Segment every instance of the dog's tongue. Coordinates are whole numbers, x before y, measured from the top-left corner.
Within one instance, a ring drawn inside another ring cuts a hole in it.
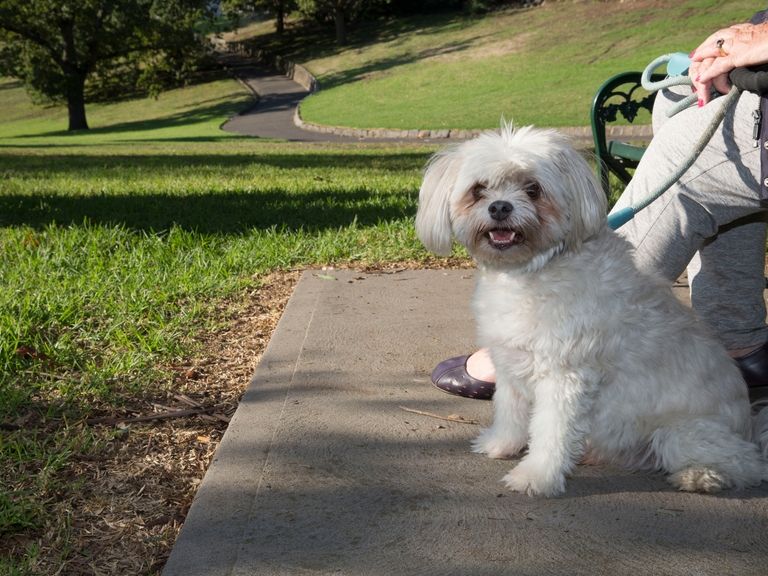
[[[515,236],[515,232],[511,230],[492,230],[489,235],[492,241],[500,243],[505,243],[512,242]]]

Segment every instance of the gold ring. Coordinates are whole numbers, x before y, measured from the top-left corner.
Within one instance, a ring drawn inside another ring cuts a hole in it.
[[[719,52],[719,57],[724,57],[728,56],[728,54],[723,47],[725,42],[725,39],[721,38],[716,41],[716,45]]]

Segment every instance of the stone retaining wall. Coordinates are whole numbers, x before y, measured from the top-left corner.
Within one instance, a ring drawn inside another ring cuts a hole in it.
[[[294,122],[296,126],[304,130],[357,138],[414,139],[448,139],[465,140],[473,138],[490,129],[433,129],[410,129],[412,130],[375,128],[367,129],[322,125],[302,120],[299,107],[294,113]],[[649,140],[652,136],[652,127],[648,125],[628,125],[624,126],[608,126],[606,132],[607,138],[624,138],[628,140]],[[591,127],[587,126],[579,127],[560,127],[556,129],[578,140],[592,140]]]
[[[274,68],[300,84],[308,92],[313,93],[319,90],[319,86],[317,80],[306,68],[279,55],[276,55],[268,51],[258,47],[248,40],[236,42],[227,42],[224,49],[229,52],[253,59],[258,62]]]

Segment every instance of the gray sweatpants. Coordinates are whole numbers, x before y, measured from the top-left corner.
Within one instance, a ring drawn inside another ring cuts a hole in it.
[[[619,230],[635,247],[636,262],[642,270],[662,276],[672,283],[687,267],[693,308],[720,338],[728,349],[746,348],[764,343],[768,338],[765,301],[763,296],[767,213],[759,201],[760,154],[752,138],[753,122],[752,112],[759,107],[759,97],[746,92],[727,114],[721,126],[701,155],[678,183]],[[718,99],[702,108],[693,106],[668,119],[664,113],[671,103],[679,100],[689,89],[675,88],[662,91],[657,97],[654,109],[654,137],[628,187],[618,202],[617,207],[625,206],[649,193],[682,162],[721,103]]]

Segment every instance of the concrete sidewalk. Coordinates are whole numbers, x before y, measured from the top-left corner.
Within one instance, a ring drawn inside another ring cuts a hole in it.
[[[276,575],[555,575],[768,575],[768,487],[711,496],[675,492],[660,475],[628,472],[616,468],[579,466],[562,497],[546,501],[508,492],[499,481],[514,462],[492,460],[469,452],[469,442],[480,431],[477,424],[451,422],[409,412],[405,408],[490,423],[491,403],[448,396],[429,385],[428,374],[438,359],[471,350],[474,330],[469,310],[473,271],[407,271],[391,274],[365,274],[351,271],[305,272],[203,481],[163,576]]]

